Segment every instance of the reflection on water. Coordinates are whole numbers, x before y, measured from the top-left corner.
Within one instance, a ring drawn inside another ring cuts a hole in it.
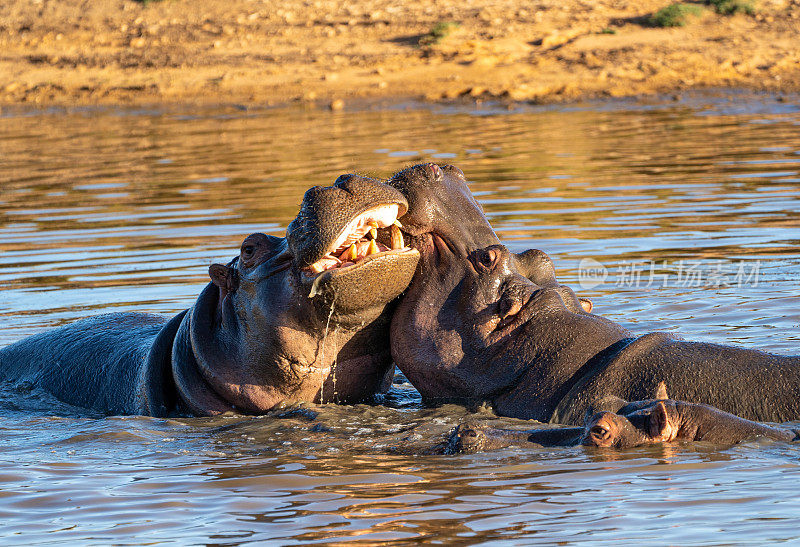
[[[328,184],[345,171],[382,176],[422,160],[460,165],[502,239],[515,250],[536,246],[554,257],[560,278],[594,300],[597,311],[639,332],[668,328],[686,336],[797,354],[800,343],[800,105],[767,101],[682,104],[656,108],[620,104],[581,109],[492,110],[404,108],[351,112],[216,109],[191,112],[0,113],[0,345],[89,314],[135,310],[173,314],[191,305],[206,280],[208,264],[232,258],[244,236],[254,231],[282,234],[309,185]],[[75,542],[93,544],[158,542],[236,544],[270,540],[283,544],[438,541],[443,544],[561,542],[706,544],[798,541],[798,446],[757,441],[734,447],[679,445],[612,453],[582,449],[509,449],[487,454],[443,456],[428,453],[463,418],[494,420],[486,410],[476,415],[458,407],[421,408],[418,394],[400,376],[381,406],[310,406],[305,411],[265,417],[165,420],[136,417],[86,417],[37,393],[3,392],[0,398],[0,540],[4,544]],[[607,272],[600,283],[581,287],[581,260],[595,259]],[[751,273],[757,264],[757,275],[739,286],[732,281],[741,265]]]

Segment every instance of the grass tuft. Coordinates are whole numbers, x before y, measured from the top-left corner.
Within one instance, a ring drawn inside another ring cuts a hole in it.
[[[755,15],[756,11],[755,5],[753,0],[705,0],[706,4],[714,7],[715,11],[719,14],[724,15],[731,15],[740,13],[750,15]]]
[[[690,17],[697,17],[701,15],[704,10],[701,6],[682,3],[674,3],[659,10],[649,18],[650,24],[659,27],[681,27],[688,24]]]
[[[453,32],[460,27],[460,23],[451,21],[449,22],[439,22],[432,26],[429,32],[421,37],[418,44],[425,46],[426,45],[438,44]]]

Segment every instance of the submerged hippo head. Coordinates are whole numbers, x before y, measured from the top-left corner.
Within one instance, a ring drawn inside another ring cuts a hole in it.
[[[642,410],[637,414],[629,417],[611,412],[599,412],[591,416],[586,423],[581,443],[585,446],[595,446],[603,448],[627,448],[660,442],[668,442],[674,440],[676,432],[669,429],[669,421],[666,408],[662,402],[657,402],[655,406]]]
[[[675,441],[679,436],[684,420],[674,401],[666,400],[651,400],[649,401],[639,401],[621,409],[617,413],[604,411],[587,417],[581,442],[584,446],[626,448],[649,444]]]
[[[396,218],[407,210],[407,201],[397,190],[375,180],[352,176],[340,177],[332,187],[314,187],[306,193],[298,217],[288,226],[286,238],[253,233],[244,240],[239,256],[226,265],[213,264],[209,271],[212,283],[207,286],[179,329],[176,340],[174,375],[182,399],[194,414],[212,414],[229,410],[259,414],[280,404],[308,401],[353,401],[383,390],[391,379],[392,367],[388,348],[389,304],[407,287],[413,276],[420,255],[392,236]],[[376,242],[374,236],[386,236],[389,245]]]
[[[587,414],[581,439],[582,445],[609,448],[626,448],[644,445],[676,441],[702,441],[720,444],[728,444],[758,437],[784,441],[797,441],[800,437],[798,430],[770,426],[748,420],[708,405],[668,399],[665,389],[659,389],[655,399],[644,400],[627,403],[614,412],[605,411]]]

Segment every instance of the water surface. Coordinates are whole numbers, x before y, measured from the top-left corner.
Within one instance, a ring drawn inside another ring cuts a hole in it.
[[[730,343],[782,353],[798,353],[800,336],[800,104],[769,99],[695,100],[663,106],[617,103],[564,108],[428,108],[417,106],[337,112],[298,109],[163,111],[4,112],[0,122],[0,345],[88,315],[122,310],[174,314],[190,305],[206,282],[209,263],[229,261],[246,235],[257,230],[282,236],[308,186],[330,184],[340,173],[353,172],[383,177],[419,161],[448,162],[461,167],[503,241],[516,252],[534,246],[552,255],[561,280],[595,302],[595,311],[638,331],[671,330],[691,339]],[[0,540],[4,544],[239,544],[270,542],[277,544],[479,543],[736,544],[800,541],[800,446],[756,441],[732,447],[676,445],[612,453],[582,449],[512,449],[476,455],[442,456],[423,454],[462,419],[493,420],[487,409],[475,414],[459,407],[423,408],[416,391],[400,377],[381,405],[307,406],[307,411],[260,417],[167,420],[150,418],[88,416],[37,393],[4,390],[0,398]]]

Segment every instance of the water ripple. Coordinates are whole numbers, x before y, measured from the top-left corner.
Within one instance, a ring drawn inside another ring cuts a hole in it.
[[[255,230],[281,235],[309,185],[328,184],[347,171],[382,177],[418,161],[447,161],[462,167],[499,236],[515,251],[536,246],[552,255],[561,281],[578,288],[580,260],[596,259],[609,271],[605,283],[579,292],[593,298],[597,311],[638,331],[670,330],[691,338],[797,353],[800,337],[797,273],[800,266],[800,188],[798,170],[800,108],[793,104],[753,102],[657,107],[620,103],[584,108],[529,107],[510,112],[489,105],[477,111],[447,107],[335,113],[300,109],[239,110],[54,112],[0,117],[0,345],[86,315],[117,311],[175,313],[190,306],[207,280],[207,265],[234,257],[242,238]],[[463,418],[495,420],[491,413],[454,407],[423,408],[419,395],[400,374],[381,405],[313,407],[320,429],[298,414],[177,420],[90,416],[30,390],[0,390],[0,539],[3,544],[317,544],[474,544],[585,543],[600,545],[683,544],[702,545],[798,542],[798,446],[756,441],[733,447],[670,445],[612,453],[582,449],[514,449],[453,457],[422,455]],[[758,263],[758,284],[678,283],[675,270],[696,264],[705,274]],[[631,264],[641,264],[671,282],[631,284]]]

